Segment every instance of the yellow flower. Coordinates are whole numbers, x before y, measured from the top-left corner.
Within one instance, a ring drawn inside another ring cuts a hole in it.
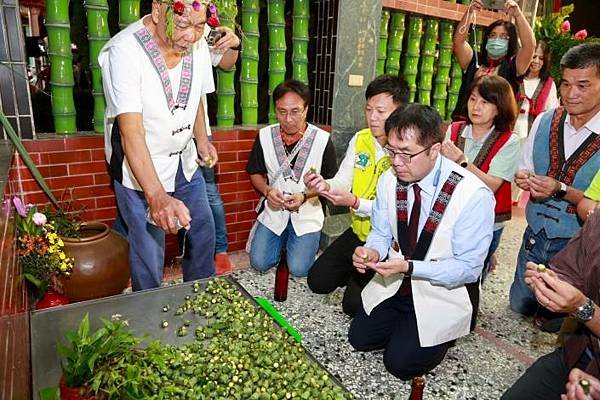
[[[67,270],[67,265],[63,262],[60,266],[60,270],[63,272],[66,272]]]
[[[59,257],[61,260],[65,260],[66,258],[65,254],[62,252],[59,253]]]
[[[60,239],[59,238],[57,243],[60,247],[64,247],[64,244],[62,240]]]

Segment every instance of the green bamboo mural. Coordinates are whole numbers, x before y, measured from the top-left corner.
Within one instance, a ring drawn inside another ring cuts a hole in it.
[[[285,0],[268,0],[268,20],[269,42],[269,99],[277,85],[285,80],[286,67],[285,64],[286,44],[285,37]],[[274,124],[276,121],[275,108],[273,102],[269,101],[270,105],[269,122]]]
[[[59,133],[76,133],[76,114],[73,96],[73,90],[74,82],[72,60],[69,15],[69,1],[61,0],[47,0],[46,5],[46,24],[49,48],[48,53],[51,66],[51,75],[50,79],[52,108],[55,131]]]
[[[217,100],[218,104],[217,113],[217,126],[222,127],[230,127],[234,125],[235,121],[235,111],[234,107],[235,101],[235,86],[234,82],[235,74],[235,65],[230,71],[224,71],[219,69],[217,75]],[[235,22],[237,14],[237,2],[234,0],[221,0],[218,7],[221,25],[235,30]]]
[[[293,65],[293,78],[302,82],[308,85],[308,49],[309,37],[310,5],[309,0],[294,0],[293,7],[293,31],[292,35],[293,49],[292,63]]]
[[[422,45],[420,74],[419,91],[418,102],[422,104],[429,105],[431,104],[431,95],[434,66],[436,55],[436,46],[438,37],[439,23],[436,19],[426,19],[426,29]]]
[[[258,101],[257,97],[258,85],[259,38],[259,24],[260,0],[242,0],[242,29],[244,33],[242,40],[241,69],[240,80],[242,119],[242,124],[247,125],[256,125],[258,121]]]
[[[407,48],[403,74],[409,85],[410,91],[409,102],[414,102],[416,91],[416,78],[418,71],[418,67],[420,55],[420,43],[422,35],[423,20],[421,17],[414,15],[410,15],[409,20],[409,27]]]
[[[454,27],[451,22],[443,21],[440,22],[439,49],[439,55],[433,95],[433,105],[444,119],[446,119],[446,102],[448,94],[447,89],[449,80],[450,68],[452,64],[452,53],[453,43],[452,39],[453,35]]]
[[[450,74],[451,78],[450,85],[448,91],[447,116],[450,116],[456,106],[457,101],[460,88],[462,81],[462,70],[458,62],[455,57],[452,57],[452,65]]]
[[[85,6],[87,14],[88,30],[88,36],[90,44],[90,67],[92,78],[92,92],[94,99],[94,131],[98,133],[104,132],[104,121],[105,101],[101,76],[101,70],[98,61],[98,56],[101,49],[110,38],[108,26],[108,12],[109,8],[106,0],[85,0]]]
[[[382,10],[382,17],[380,27],[380,31],[378,47],[377,64],[376,70],[377,72],[377,76],[382,75],[385,71],[385,66],[387,55],[388,29],[388,24],[390,17],[390,12],[387,10]]]
[[[397,12],[392,12],[390,22],[388,47],[387,52],[386,73],[394,75],[399,75],[400,69],[400,61],[402,50],[402,44],[404,36],[405,26],[405,14]]]
[[[130,24],[139,20],[140,18],[140,0],[119,0],[119,28],[122,30]]]

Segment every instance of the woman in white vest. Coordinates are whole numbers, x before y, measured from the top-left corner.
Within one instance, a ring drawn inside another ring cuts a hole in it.
[[[362,292],[363,306],[352,321],[348,339],[355,349],[365,351],[384,349],[384,364],[389,372],[400,379],[406,380],[418,377],[432,369],[442,361],[451,341],[469,333],[474,308],[466,285],[478,281],[492,236],[495,203],[492,191],[473,174],[440,154],[444,134],[441,129],[441,118],[433,107],[416,104],[397,109],[386,121],[388,144],[384,147],[390,156],[392,168],[382,175],[379,181],[371,220],[372,228],[364,247],[357,247],[353,256],[353,262],[359,273],[371,269],[377,272]]]
[[[259,213],[250,244],[250,265],[260,271],[265,271],[278,264],[282,248],[285,245],[290,273],[296,276],[306,276],[313,263],[319,244],[324,215],[318,196],[305,190],[303,176],[310,171],[315,171],[328,178],[333,177],[337,170],[335,152],[329,133],[306,122],[306,117],[310,100],[310,92],[307,86],[299,81],[291,80],[282,83],[273,91],[273,98],[278,124],[268,126],[260,130],[252,149],[246,169],[256,190],[263,195],[259,208]]]

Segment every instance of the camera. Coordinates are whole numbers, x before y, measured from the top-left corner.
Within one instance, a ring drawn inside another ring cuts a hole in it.
[[[505,0],[482,0],[482,2],[483,8],[491,10],[500,10],[504,8]]]
[[[216,30],[217,29],[211,29],[209,33],[206,37],[206,39],[208,46],[213,46],[218,42],[220,38],[224,36],[225,34],[224,32]]]

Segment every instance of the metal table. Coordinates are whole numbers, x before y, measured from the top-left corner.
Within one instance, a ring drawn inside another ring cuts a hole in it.
[[[86,313],[89,314],[90,332],[101,326],[100,318],[109,319],[117,313],[129,322],[129,328],[138,336],[146,335],[165,344],[185,344],[195,340],[194,329],[188,329],[189,333],[182,337],[177,336],[176,331],[182,322],[181,316],[174,316],[175,308],[186,301],[184,296],[197,294],[192,291],[192,281],[181,284],[87,301],[31,312],[30,326],[31,332],[32,381],[34,398],[39,400],[39,390],[57,385],[61,375],[60,360],[56,345],[58,341],[66,343],[65,332],[76,330]],[[207,322],[203,317],[187,311],[184,318],[191,321],[191,326],[203,325]],[[225,279],[235,286],[260,309],[253,297],[232,277],[226,277]],[[204,290],[209,279],[200,281],[200,290]],[[161,320],[169,321],[169,326],[165,329],[161,327]],[[333,375],[329,374],[332,380],[342,387],[341,383]],[[162,311],[164,305],[170,305],[169,313]],[[307,356],[314,360],[311,354],[306,352]]]

